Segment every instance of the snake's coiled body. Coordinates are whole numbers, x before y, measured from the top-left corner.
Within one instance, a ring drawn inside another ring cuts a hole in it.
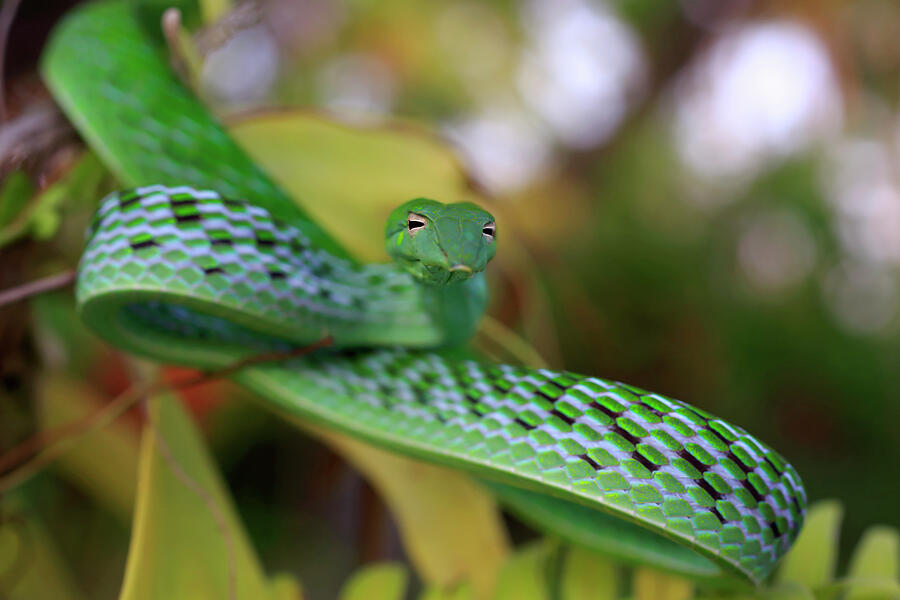
[[[126,301],[124,316],[151,318],[153,326],[140,335],[145,340],[153,335],[153,328],[171,329],[179,326],[183,339],[200,350],[214,340],[219,351],[222,344],[256,350],[275,343],[263,334],[297,344],[312,343],[327,333],[340,347],[385,346],[432,347],[447,343],[449,337],[468,339],[487,299],[482,276],[465,283],[466,287],[447,291],[418,285],[409,275],[389,264],[359,265],[314,246],[301,230],[272,216],[267,210],[243,201],[224,199],[214,191],[199,191],[184,186],[173,188],[155,185],[110,195],[103,201],[93,221],[78,280],[78,300],[87,323],[103,327],[112,301]],[[171,297],[186,309],[207,313],[205,320],[209,336],[196,323],[197,313],[176,315],[164,301]],[[209,367],[210,361],[178,357],[178,349],[172,359]],[[125,286],[131,290],[127,297],[117,294]],[[132,347],[123,337],[116,342]]]
[[[225,365],[262,350],[309,344],[329,332],[341,347],[300,359],[246,368],[234,376],[276,407],[401,452],[467,470],[491,479],[557,498],[561,512],[573,502],[626,520],[674,540],[729,572],[758,582],[765,578],[799,533],[806,504],[805,492],[796,471],[776,452],[741,429],[690,405],[627,385],[572,373],[485,364],[459,357],[459,352],[413,350],[446,341],[448,318],[454,331],[457,301],[431,297],[402,272],[387,265],[357,265],[342,255],[322,231],[304,219],[170,76],[118,1],[86,7],[61,27],[45,59],[45,71],[56,94],[79,127],[124,180],[141,188],[108,196],[98,212],[80,268],[77,295],[84,320],[100,334],[123,348],[160,360],[209,367]],[[192,167],[161,156],[157,166],[143,154],[149,147],[178,156],[200,156]],[[139,85],[127,79],[133,72],[115,63],[119,56],[142,60]],[[99,117],[106,102],[132,129]],[[475,292],[463,314],[478,314],[484,302]],[[205,170],[210,154],[231,163]],[[184,118],[200,133],[184,140]],[[177,97],[162,113],[152,112],[170,96]],[[144,113],[154,124],[151,132],[141,126]],[[271,189],[274,195],[261,202],[258,196]]]

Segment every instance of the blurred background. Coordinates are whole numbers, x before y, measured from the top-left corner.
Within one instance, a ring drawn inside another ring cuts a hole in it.
[[[691,402],[741,425],[781,451],[799,470],[812,499],[839,498],[845,505],[844,543],[851,546],[870,523],[900,524],[900,31],[900,4],[892,0],[670,0],[500,0],[489,2],[457,0],[264,0],[242,5],[196,37],[203,59],[199,90],[227,119],[280,107],[313,107],[340,121],[367,127],[399,121],[431,130],[450,144],[498,217],[501,245],[512,235],[523,248],[517,268],[496,268],[491,315],[524,337],[552,366],[617,379]],[[188,402],[206,429],[250,535],[267,567],[299,572],[305,587],[329,598],[349,569],[371,559],[404,557],[389,515],[369,486],[327,450],[251,404],[222,401],[242,393],[223,384],[189,393]],[[64,175],[81,152],[76,138],[56,114],[34,68],[46,34],[73,2],[22,3],[9,31],[5,62],[4,132],[0,133],[4,177],[23,173],[39,191]],[[127,547],[128,520],[103,511],[70,475],[48,472],[29,482],[30,492],[92,598],[115,595]],[[10,447],[34,429],[41,368],[54,358],[52,323],[64,321],[72,299],[62,294],[0,311],[0,371],[4,392],[0,405],[0,448]],[[77,259],[80,232],[40,237],[40,226],[55,233],[60,212],[48,211],[36,230],[1,249],[0,282],[6,288]],[[122,390],[126,370],[108,349],[92,381],[107,391]],[[331,570],[309,566],[294,541],[315,538],[309,553],[327,557]],[[86,213],[95,196],[63,211]],[[514,537],[529,537],[527,528],[510,520]],[[53,152],[21,150],[25,140]]]

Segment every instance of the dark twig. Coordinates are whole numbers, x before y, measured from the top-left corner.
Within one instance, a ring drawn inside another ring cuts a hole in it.
[[[23,300],[35,295],[69,286],[76,280],[76,271],[72,269],[66,271],[5,290],[0,291],[0,307]]]
[[[5,472],[16,467],[20,467],[0,480],[0,493],[4,492],[54,460],[62,453],[58,444],[67,440],[73,440],[79,436],[100,428],[113,421],[148,392],[147,386],[133,385],[115,398],[86,417],[55,428],[37,433],[0,456],[0,472]],[[46,451],[28,463],[22,464],[27,458],[42,450]],[[30,466],[33,472],[28,472],[24,469]]]

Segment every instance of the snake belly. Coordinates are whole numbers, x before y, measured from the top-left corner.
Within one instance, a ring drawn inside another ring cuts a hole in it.
[[[73,122],[123,182],[140,188],[108,197],[101,206],[80,265],[76,296],[85,321],[100,335],[127,350],[159,360],[208,367],[221,366],[256,352],[293,347],[316,340],[325,328],[346,348],[324,351],[305,358],[248,367],[233,376],[273,407],[409,455],[451,466],[558,500],[561,511],[572,503],[616,517],[674,541],[729,573],[757,583],[765,579],[799,534],[807,501],[798,473],[778,453],[742,429],[691,405],[628,385],[579,374],[483,363],[459,357],[460,352],[415,350],[404,345],[429,345],[436,320],[421,297],[389,271],[373,277],[379,267],[355,266],[317,225],[308,221],[173,78],[121,2],[101,2],[81,8],[58,29],[44,58],[45,77]],[[372,345],[371,327],[386,348],[357,348]],[[372,298],[378,309],[371,312],[359,298]]]

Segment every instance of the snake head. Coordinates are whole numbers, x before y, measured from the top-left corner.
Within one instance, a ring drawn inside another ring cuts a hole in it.
[[[431,285],[444,285],[465,280],[482,271],[494,255],[496,246],[496,229],[493,216],[471,202],[444,204],[430,199],[418,198],[410,201],[395,209],[388,218],[385,233],[387,251],[394,261],[418,280]]]

